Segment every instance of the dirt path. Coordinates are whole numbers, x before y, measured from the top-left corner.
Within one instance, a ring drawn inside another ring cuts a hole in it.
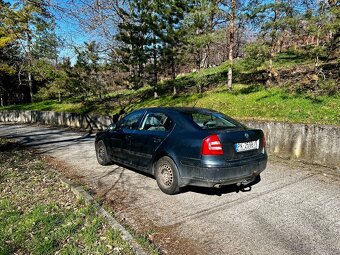
[[[262,181],[254,186],[251,192],[238,192],[233,188],[229,187],[218,192],[216,190],[191,188],[178,195],[168,196],[161,192],[153,178],[116,165],[102,167],[96,161],[94,147],[94,136],[84,133],[68,131],[64,129],[35,126],[0,124],[0,136],[12,137],[20,140],[26,145],[35,149],[40,153],[53,157],[54,161],[65,166],[64,171],[88,184],[96,193],[110,203],[118,213],[119,217],[138,229],[150,232],[150,237],[167,254],[328,254],[340,254],[340,178],[303,166],[291,166],[281,163],[270,162],[262,177]]]

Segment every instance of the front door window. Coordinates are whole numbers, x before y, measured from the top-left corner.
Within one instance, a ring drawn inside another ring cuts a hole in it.
[[[144,112],[135,112],[137,113],[133,113],[125,117],[122,121],[123,122],[118,123],[117,128],[120,129],[126,129],[133,130],[137,129],[138,125],[138,123]]]
[[[149,113],[145,118],[140,128],[140,130],[155,131],[166,131],[170,130],[172,126],[172,122],[165,114],[161,113]]]

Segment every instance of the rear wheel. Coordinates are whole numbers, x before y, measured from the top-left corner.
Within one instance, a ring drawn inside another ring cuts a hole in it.
[[[95,144],[96,152],[96,154],[97,160],[99,164],[104,166],[110,164],[111,161],[109,157],[105,143],[101,140]]]
[[[178,185],[179,179],[178,171],[176,166],[172,159],[166,156],[161,158],[157,161],[155,168],[155,177],[158,185],[161,190],[165,193],[171,195],[178,193],[180,189]]]

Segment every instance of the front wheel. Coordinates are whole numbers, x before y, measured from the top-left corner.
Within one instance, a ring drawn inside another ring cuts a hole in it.
[[[97,160],[99,164],[105,166],[105,165],[109,165],[111,161],[109,157],[105,143],[101,140],[95,144],[96,154]]]
[[[165,193],[171,195],[178,193],[180,189],[178,185],[179,179],[178,171],[176,166],[172,159],[166,156],[161,158],[157,161],[155,168],[155,177],[158,185],[161,190]]]

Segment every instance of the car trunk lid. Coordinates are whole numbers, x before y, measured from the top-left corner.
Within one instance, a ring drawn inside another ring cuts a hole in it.
[[[236,160],[248,158],[253,157],[262,153],[265,145],[263,132],[261,130],[251,129],[245,129],[239,130],[241,129],[234,130],[228,129],[230,130],[223,130],[216,132],[220,140],[224,152],[224,156],[226,160]]]

